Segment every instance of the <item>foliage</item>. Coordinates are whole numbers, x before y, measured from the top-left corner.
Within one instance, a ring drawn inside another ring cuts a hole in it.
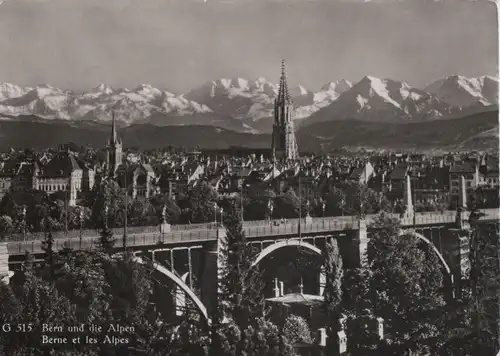
[[[11,217],[7,215],[1,215],[0,218],[0,233],[8,233],[12,232],[14,225],[13,226],[13,221]]]
[[[96,197],[92,208],[91,219],[97,228],[103,225],[104,221],[103,222],[104,217],[103,213],[106,207],[108,212],[106,217],[107,223],[110,227],[119,227],[123,226],[125,202],[125,192],[120,187],[116,181],[110,180],[104,180],[98,188]]]
[[[434,252],[420,243],[417,238],[410,235],[399,236],[400,225],[398,220],[382,215],[374,220],[374,226],[378,228],[373,234],[368,246],[370,265],[373,275],[370,281],[370,301],[375,315],[383,317],[393,341],[393,350],[409,350],[416,351],[425,348],[430,352],[431,346],[436,346],[436,338],[439,332],[441,309],[444,305],[443,290],[443,270],[435,267],[441,264]]]
[[[159,219],[161,219],[164,207],[165,207],[166,217],[166,221],[170,224],[177,224],[179,220],[181,214],[181,210],[179,206],[168,196],[168,193],[163,195],[156,195],[152,197],[150,201],[154,208]]]
[[[294,218],[299,218],[299,212],[300,202],[298,197],[295,192],[290,188],[288,191],[276,197],[274,200],[273,218],[285,218],[289,219]]]
[[[265,310],[264,287],[258,267],[252,267],[251,265],[255,255],[251,246],[247,244],[245,236],[243,231],[240,217],[236,213],[236,209],[234,209],[225,215],[224,224],[226,231],[226,240],[221,249],[221,257],[225,259],[223,274],[221,285],[222,296],[222,300],[228,312],[240,329],[246,328],[256,316],[263,316]]]
[[[328,343],[327,347],[332,353],[334,349],[338,349],[337,340],[337,332],[341,330],[340,320],[341,316],[342,287],[343,267],[342,260],[336,239],[332,239],[325,245],[324,260],[324,266],[326,279],[326,283],[324,293],[324,303],[323,305],[327,319],[326,329],[327,327]]]
[[[499,318],[498,309],[498,298],[500,287],[500,278],[498,274],[498,225],[478,223],[482,214],[479,208],[482,202],[480,193],[470,196],[468,207],[470,212],[469,223],[471,229],[469,233],[469,251],[470,267],[461,282],[461,287],[458,300],[450,309],[448,322],[450,332],[446,334],[446,341],[440,352],[444,355],[452,355],[458,352],[464,355],[470,355],[495,354],[500,348],[500,343],[498,329]]]
[[[240,351],[239,355],[250,356],[294,356],[293,348],[286,339],[280,332],[277,326],[273,324],[273,323],[262,318],[258,318],[254,324],[255,325],[250,325],[243,331],[240,345]]]
[[[214,221],[215,212],[214,209],[214,205],[217,199],[217,194],[213,187],[203,181],[188,192],[187,196],[179,201],[179,205],[183,211],[181,218],[182,223],[205,223]]]
[[[310,344],[314,341],[311,336],[311,331],[307,322],[304,318],[296,315],[291,315],[286,318],[283,328],[283,334],[287,340],[289,342],[293,344],[298,343],[305,343]]]
[[[244,197],[244,220],[264,220],[268,218],[269,210],[268,205],[271,200],[272,203],[276,195],[273,190],[270,189],[266,186],[261,186],[257,184],[251,186],[247,192]]]
[[[104,226],[100,232],[100,236],[98,242],[98,246],[101,251],[109,255],[111,255],[113,251],[114,246],[116,242],[116,238],[114,238],[112,230],[111,230],[106,226]]]

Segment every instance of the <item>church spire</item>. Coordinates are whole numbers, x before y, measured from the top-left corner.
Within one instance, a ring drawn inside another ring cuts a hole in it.
[[[113,109],[112,114],[112,127],[110,140],[110,144],[115,144],[117,141],[116,122],[115,119],[115,113]]]
[[[276,158],[290,160],[296,159],[298,155],[298,150],[295,137],[294,126],[292,118],[293,112],[293,103],[290,96],[287,83],[285,61],[282,59],[281,68],[281,76],[278,94],[275,100],[274,111],[274,120],[272,140],[272,147],[273,163]]]
[[[281,65],[281,72],[280,83],[277,101],[280,104],[286,104],[291,102],[290,94],[289,94],[286,75],[286,67],[285,62],[286,61],[282,60]]]

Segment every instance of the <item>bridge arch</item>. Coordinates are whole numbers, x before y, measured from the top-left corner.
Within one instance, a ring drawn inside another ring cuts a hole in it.
[[[453,276],[450,268],[446,262],[443,256],[436,247],[431,241],[421,234],[411,230],[401,230],[399,233],[400,236],[409,235],[417,238],[425,243],[430,247],[431,247],[434,252],[438,257],[447,273],[451,278],[453,283]]]
[[[183,277],[179,277],[169,270],[163,266],[153,261],[153,266],[156,270],[164,275],[174,282],[194,303],[209,326],[211,324],[211,320],[208,316],[207,310],[205,306],[198,297],[189,287],[184,281],[187,275]],[[140,264],[145,264],[145,261],[140,257],[134,255],[133,260]]]
[[[296,246],[305,248],[321,256],[323,252],[319,248],[309,243],[298,240],[286,240],[277,242],[268,246],[262,250],[252,264],[252,268],[257,265],[266,257],[275,251],[281,248],[291,246]]]

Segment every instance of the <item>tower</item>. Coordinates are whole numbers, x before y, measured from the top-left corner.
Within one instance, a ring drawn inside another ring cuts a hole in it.
[[[272,149],[273,159],[277,159],[294,160],[298,158],[298,148],[296,140],[294,127],[292,119],[293,105],[288,89],[286,78],[284,61],[282,61],[282,70],[278,95],[275,100],[274,113],[274,121],[272,139]]]
[[[118,167],[122,162],[122,143],[119,139],[117,134],[115,116],[113,111],[112,118],[112,124],[111,135],[108,143],[107,150],[106,164],[108,171],[108,175],[113,178],[115,174]]]

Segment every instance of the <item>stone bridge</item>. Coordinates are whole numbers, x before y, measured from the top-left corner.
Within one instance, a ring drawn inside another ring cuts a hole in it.
[[[151,260],[155,269],[162,275],[174,283],[178,289],[176,303],[185,305],[185,298],[190,299],[208,322],[217,292],[217,278],[221,265],[219,254],[220,243],[225,236],[225,230],[220,225],[206,224],[182,227],[165,225],[155,228],[149,228],[142,232],[128,231],[126,240],[115,231],[116,242],[116,251],[120,252],[125,244],[126,248],[134,253],[138,262],[143,263],[147,260]],[[243,222],[243,229],[250,243],[258,247],[259,252],[254,263],[257,264],[267,256],[284,247],[291,247],[308,250],[314,254],[319,255],[326,241],[336,237],[346,269],[365,264],[365,254],[375,215],[367,215],[362,218],[351,216],[340,217],[291,219],[284,223],[280,220]],[[466,225],[468,213],[464,212],[459,215],[453,211],[446,211],[438,214],[420,213],[405,216],[400,219],[404,235],[411,234],[420,239],[425,246],[438,256],[449,286],[448,290],[453,294],[453,281],[460,279],[468,243]],[[18,238],[0,243],[0,276],[10,277],[24,259],[26,252],[34,255],[39,260],[43,258],[42,242],[40,237],[20,242]],[[97,230],[93,235],[88,233],[75,236],[75,232],[70,232],[69,237],[55,238],[54,250],[67,248],[88,250],[94,248],[99,237]],[[499,221],[499,209],[484,210],[481,222]],[[317,281],[317,294],[322,295],[324,278],[320,275]]]

